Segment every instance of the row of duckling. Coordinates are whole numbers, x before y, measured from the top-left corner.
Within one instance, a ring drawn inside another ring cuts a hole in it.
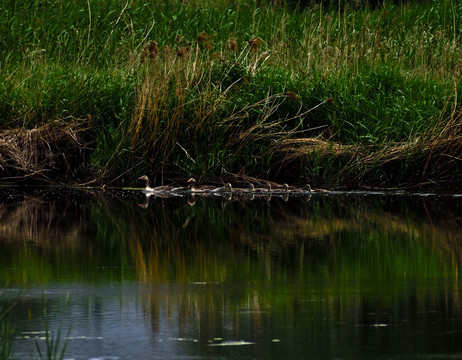
[[[174,195],[185,194],[204,195],[215,194],[213,195],[230,194],[243,195],[248,194],[259,195],[257,194],[268,195],[285,195],[289,194],[298,195],[304,195],[321,192],[330,192],[327,190],[319,189],[313,190],[309,184],[307,184],[303,187],[294,187],[284,184],[274,189],[269,182],[265,187],[256,187],[251,182],[247,188],[234,188],[230,183],[226,183],[224,186],[216,187],[205,185],[197,186],[195,178],[190,178],[187,182],[188,185],[183,187],[175,187],[170,185],[154,187],[154,188],[150,186],[149,179],[145,174],[137,179],[145,181],[146,186],[144,192],[153,195]]]

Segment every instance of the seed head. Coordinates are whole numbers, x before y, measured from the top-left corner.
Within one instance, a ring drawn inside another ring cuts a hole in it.
[[[211,41],[212,36],[204,32],[202,32],[198,34],[197,41],[199,43],[206,43],[210,41]]]
[[[176,53],[179,58],[181,58],[185,57],[187,53],[187,49],[183,47],[181,47],[177,49]]]
[[[232,51],[237,52],[238,48],[238,45],[236,39],[229,39],[227,42],[227,48]]]
[[[149,56],[150,58],[154,58],[158,53],[159,51],[158,44],[157,42],[153,40],[149,45]]]
[[[212,49],[212,45],[213,35],[210,35],[204,32],[202,32],[198,34],[197,40],[198,44],[203,44],[204,47],[208,49]]]
[[[248,41],[248,43],[249,45],[252,50],[258,50],[262,41],[263,40],[259,37],[255,37]]]
[[[296,95],[295,93],[291,91],[288,91],[283,94],[288,98],[296,100],[300,100],[301,99],[300,96]]]

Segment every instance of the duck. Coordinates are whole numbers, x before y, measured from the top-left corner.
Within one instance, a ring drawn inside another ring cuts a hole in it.
[[[168,193],[177,191],[183,188],[179,187],[173,187],[170,185],[159,186],[154,188],[150,187],[150,182],[148,176],[144,175],[138,178],[138,180],[142,180],[145,181],[146,186],[144,192],[147,193],[156,193],[160,194],[161,193]]]
[[[266,183],[264,186],[266,187],[258,188],[254,188],[254,186],[252,191],[258,193],[263,193],[272,192],[272,187],[270,183]],[[252,185],[253,187],[253,184]]]
[[[187,180],[187,182],[189,185],[187,187],[187,191],[191,193],[210,193],[211,191],[211,189],[203,188],[199,189],[195,187],[196,185],[196,180],[193,178],[191,178]]]
[[[255,189],[253,184],[249,184],[248,187],[240,187],[234,188],[234,187],[231,189],[232,193],[238,195],[236,196],[250,198],[252,199],[255,193]]]
[[[310,184],[306,184],[303,189],[308,192],[311,193],[329,193],[332,191],[328,190],[319,188],[313,189],[311,188]]]
[[[196,181],[194,178],[190,178],[187,182],[189,184],[187,188],[188,191],[192,193],[202,193],[209,194],[209,193],[218,195],[224,193],[231,193],[233,192],[233,188],[231,184],[232,183],[227,183],[223,186],[214,188],[209,186],[208,187],[196,188]]]
[[[245,193],[247,195],[248,199],[253,200],[254,200],[255,196],[255,189],[254,184],[250,183],[249,185],[249,189],[247,190],[246,188]]]
[[[149,180],[148,176],[144,175],[139,177],[138,176],[138,180],[142,180],[145,181],[146,185],[145,190],[146,192],[150,192],[154,189],[150,187]]]
[[[232,200],[234,190],[233,189],[231,184],[230,183],[226,183],[223,187],[220,187],[213,190],[211,191],[216,195],[221,196],[225,199],[229,201]]]
[[[282,198],[286,203],[289,199],[289,194],[293,191],[289,189],[289,185],[286,183],[285,182],[282,186],[282,191],[281,189],[282,196]]]
[[[232,185],[230,183],[226,183],[223,187],[219,187],[211,190],[209,191],[215,194],[221,194],[225,192],[228,193],[232,193],[233,191]]]

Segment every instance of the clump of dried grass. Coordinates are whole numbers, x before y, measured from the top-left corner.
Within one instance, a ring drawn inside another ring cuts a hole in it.
[[[344,145],[317,138],[288,138],[274,144],[271,150],[274,154],[273,171],[281,176],[300,177],[304,167],[309,166],[311,162],[317,161],[329,177],[322,180],[332,186],[368,186],[372,183],[376,186],[406,187],[413,186],[460,186],[462,179],[462,136],[460,120],[462,116],[462,111],[447,120],[440,123],[418,138],[405,142],[376,145]]]
[[[85,163],[85,150],[88,144],[84,143],[82,134],[85,129],[78,119],[71,118],[52,122],[32,129],[20,128],[0,130],[0,173],[3,179],[35,177],[33,179],[51,180],[52,175],[62,177],[71,173],[76,167]]]

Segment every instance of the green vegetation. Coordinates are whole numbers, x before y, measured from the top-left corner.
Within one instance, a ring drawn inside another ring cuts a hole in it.
[[[458,95],[461,91],[460,74],[462,63],[462,4],[451,0],[394,5],[390,1],[375,7],[346,4],[338,8],[314,3],[305,7],[277,6],[259,2],[224,1],[99,1],[95,0],[19,2],[8,0],[0,3],[0,119],[0,163],[4,177],[76,181],[131,182],[135,174],[148,173],[158,182],[191,175],[222,178],[251,176],[291,182],[309,181],[314,184],[367,186],[454,185],[461,181],[462,136],[460,129],[461,104]]]

